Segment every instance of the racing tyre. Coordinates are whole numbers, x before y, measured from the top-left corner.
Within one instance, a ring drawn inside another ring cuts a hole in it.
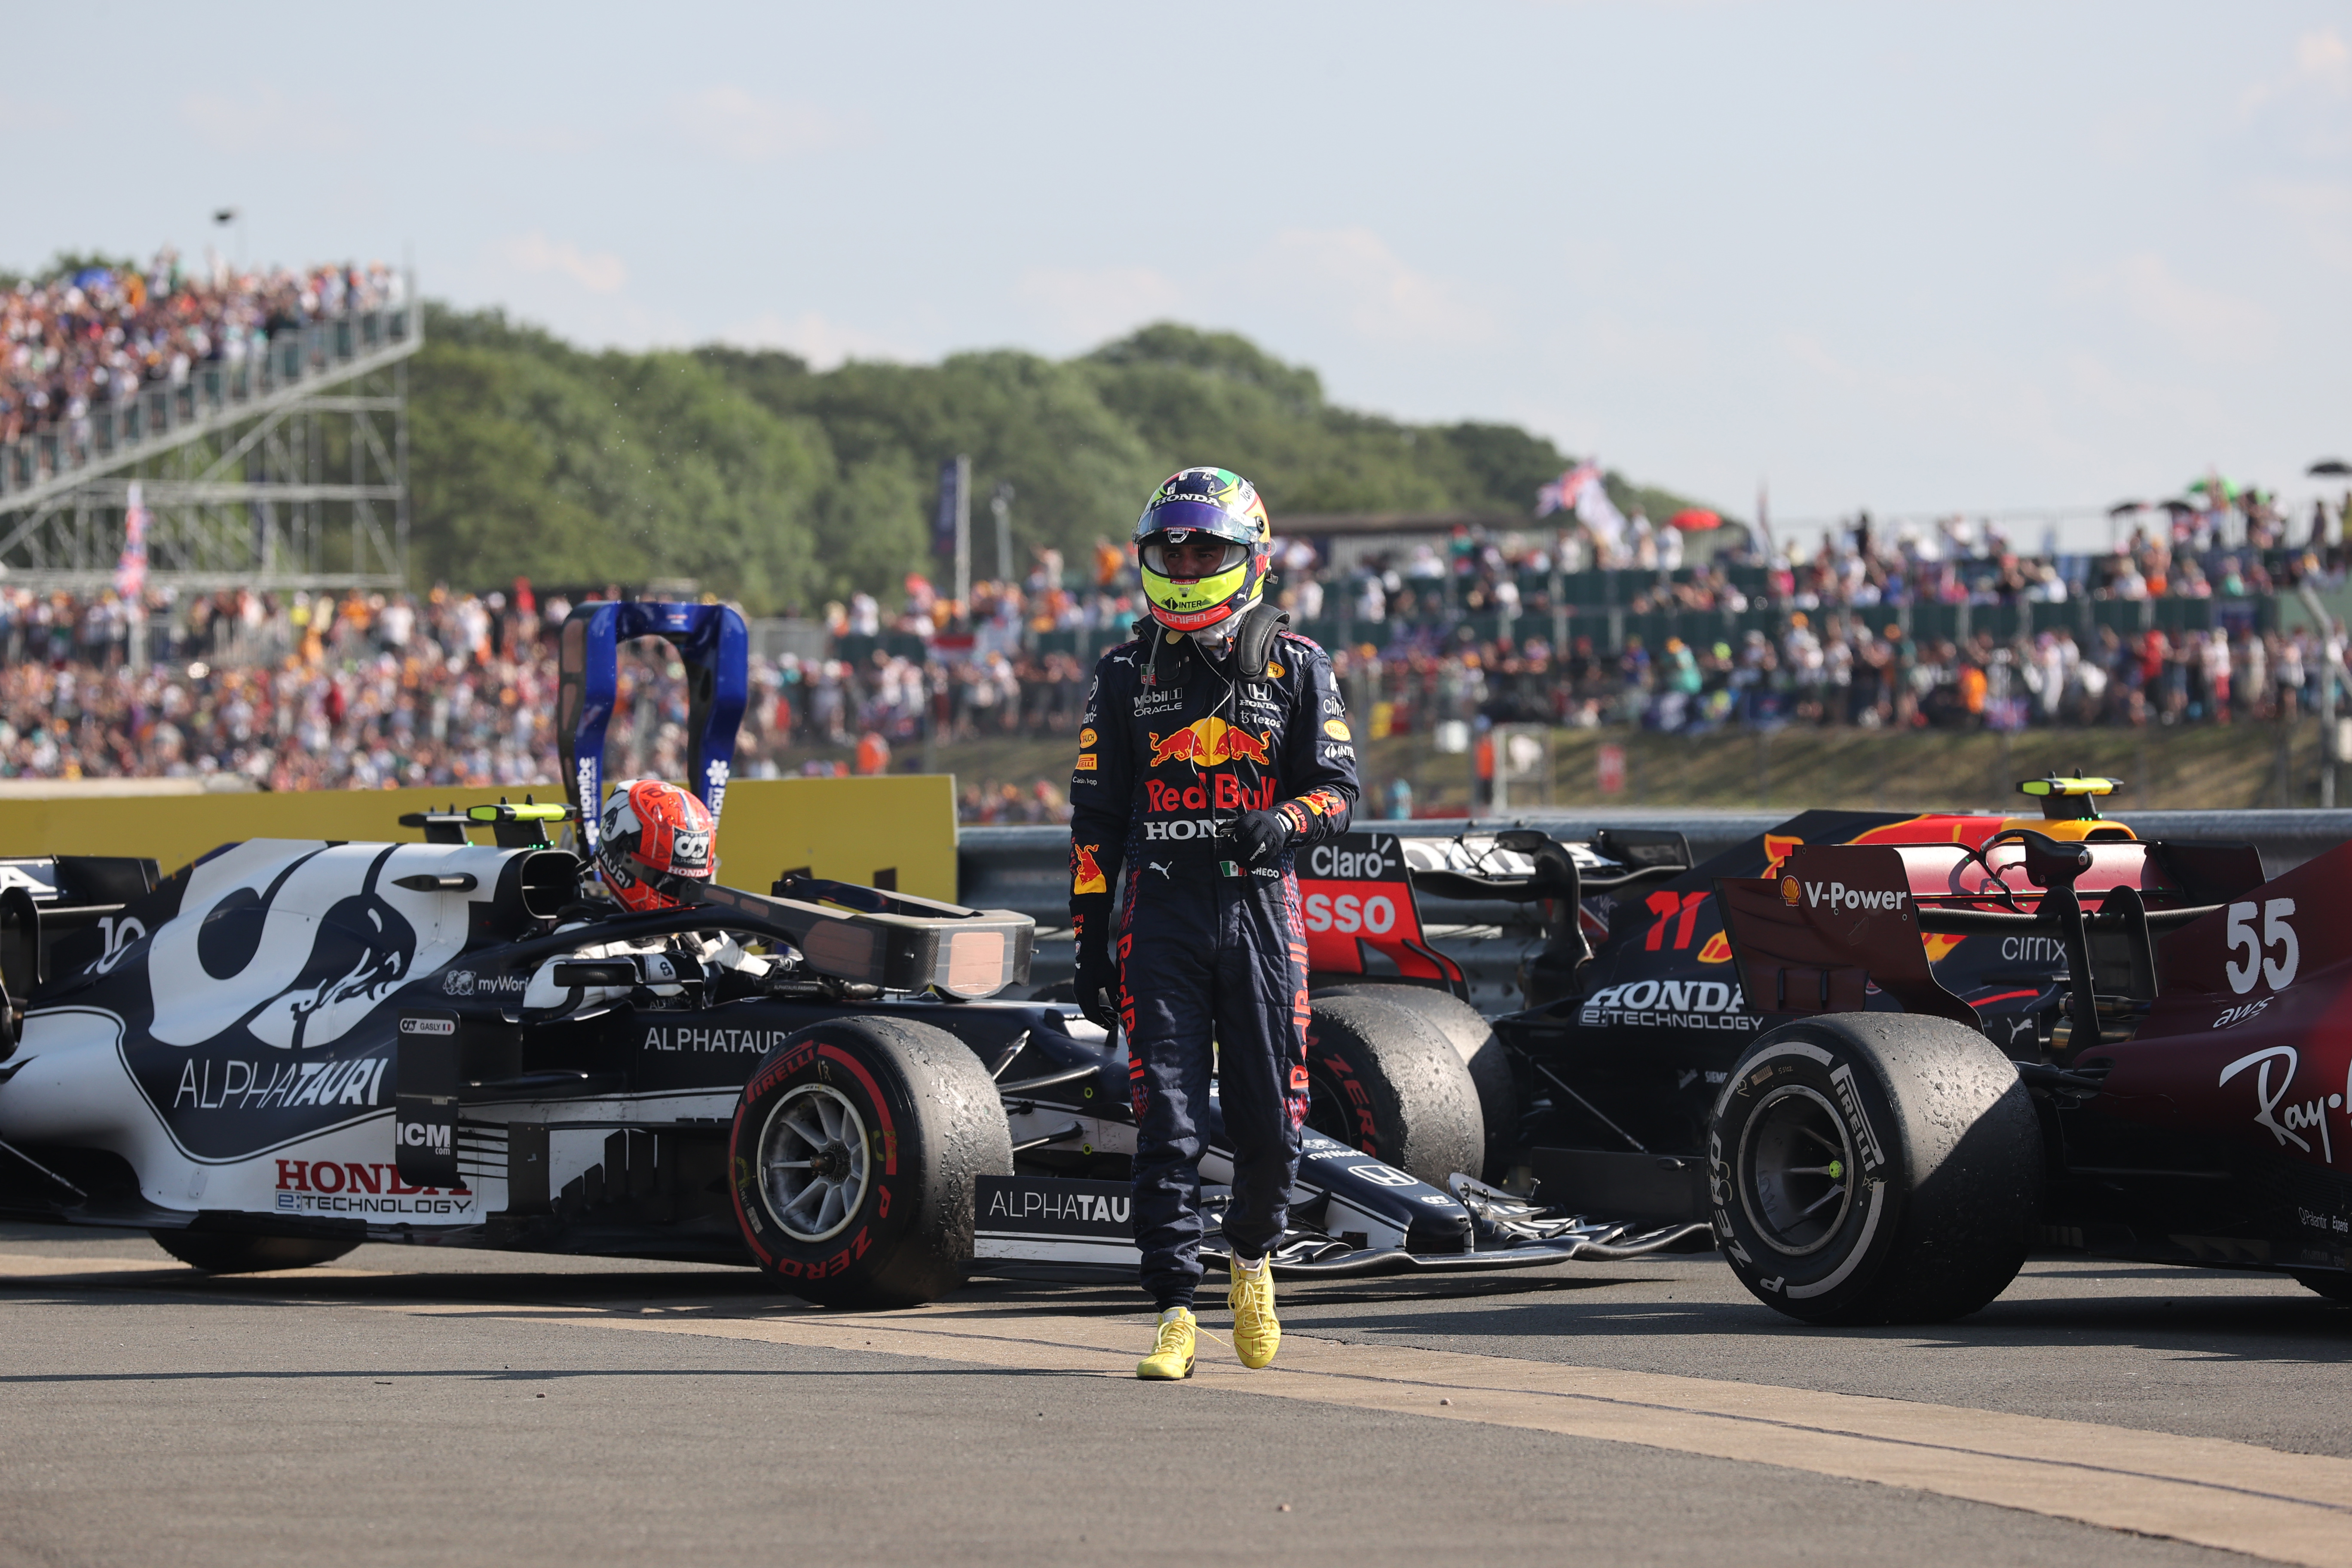
[[[1518,1092],[1506,1047],[1481,1013],[1448,992],[1433,987],[1404,984],[1338,984],[1316,994],[1369,996],[1415,1012],[1444,1035],[1459,1054],[1473,1083],[1484,1129],[1484,1170],[1473,1173],[1492,1183],[1507,1176],[1518,1116]]]
[[[2304,1287],[2332,1301],[2352,1306],[2352,1271],[2297,1271],[2294,1277]]]
[[[1979,1034],[1947,1020],[1917,1015],[1862,1013],[1800,1020],[1767,1033],[1743,1057],[1712,1109],[1708,1144],[1710,1200],[1718,1243],[1738,1277],[1761,1301],[1790,1316],[1823,1325],[1940,1321],[1971,1313],[1996,1299],[2019,1272],[2043,1194],[2044,1148],[2030,1097],[2012,1063]]]
[[[1484,1159],[1484,1135],[1475,1088],[1453,1043],[1420,1014],[1369,994],[1314,999],[1306,1035],[1310,1101],[1308,1126],[1441,1188],[1450,1175],[1479,1169]]]
[[[149,1234],[167,1254],[196,1269],[212,1274],[236,1274],[295,1268],[328,1263],[347,1254],[359,1246],[359,1239],[335,1239],[175,1230],[152,1230]]]
[[[798,1030],[768,1054],[739,1100],[730,1138],[730,1176],[740,1233],[761,1266],[797,1295],[825,1305],[880,1309],[918,1305],[958,1288],[972,1247],[974,1178],[1013,1170],[1008,1124],[995,1084],[972,1051],[943,1029],[903,1020],[851,1016]]]

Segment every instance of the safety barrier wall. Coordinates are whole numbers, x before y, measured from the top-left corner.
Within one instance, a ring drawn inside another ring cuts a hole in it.
[[[287,793],[189,794],[160,780],[156,795],[83,792],[61,784],[58,793],[0,797],[0,855],[89,854],[152,857],[165,874],[221,845],[254,837],[414,841],[418,834],[397,824],[404,813],[524,797],[525,791],[409,790]],[[782,870],[803,868],[819,877],[869,885],[882,876],[902,891],[946,900],[957,896],[957,867],[953,780],[945,774],[869,778],[810,778],[735,782],[727,792],[718,845],[720,879],[762,892]]]

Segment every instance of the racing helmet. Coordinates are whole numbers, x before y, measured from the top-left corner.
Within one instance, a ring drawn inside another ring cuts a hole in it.
[[[1265,506],[1250,482],[1228,469],[1190,467],[1171,476],[1151,495],[1132,534],[1150,616],[1171,631],[1195,633],[1225,622],[1259,602],[1270,567],[1271,528]],[[1223,558],[1213,571],[1196,578],[1172,577],[1165,565],[1164,546],[1192,541],[1200,534],[1224,543]]]
[[[601,879],[624,909],[642,912],[678,908],[684,901],[673,889],[681,882],[707,882],[712,878],[715,822],[706,805],[691,793],[661,780],[641,779],[619,782],[604,804],[595,860]]]

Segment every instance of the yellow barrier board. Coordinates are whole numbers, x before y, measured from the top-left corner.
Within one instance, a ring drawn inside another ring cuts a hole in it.
[[[420,835],[397,824],[403,814],[525,796],[561,800],[560,787],[488,791],[422,790],[189,794],[163,780],[154,795],[121,794],[125,782],[110,781],[106,793],[86,793],[61,782],[54,794],[10,794],[0,799],[0,856],[87,854],[152,858],[165,875],[219,845],[258,837],[407,842]],[[951,775],[739,780],[729,786],[717,847],[721,881],[761,893],[785,869],[804,869],[818,877],[868,885],[886,874],[900,891],[949,901],[956,897],[956,826]]]

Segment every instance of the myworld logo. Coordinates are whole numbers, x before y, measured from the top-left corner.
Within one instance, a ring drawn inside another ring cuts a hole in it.
[[[1802,884],[1807,906],[1816,908],[1825,904],[1832,910],[1900,910],[1908,900],[1907,891],[1896,889],[1849,889],[1841,880],[1827,883],[1809,882]]]

